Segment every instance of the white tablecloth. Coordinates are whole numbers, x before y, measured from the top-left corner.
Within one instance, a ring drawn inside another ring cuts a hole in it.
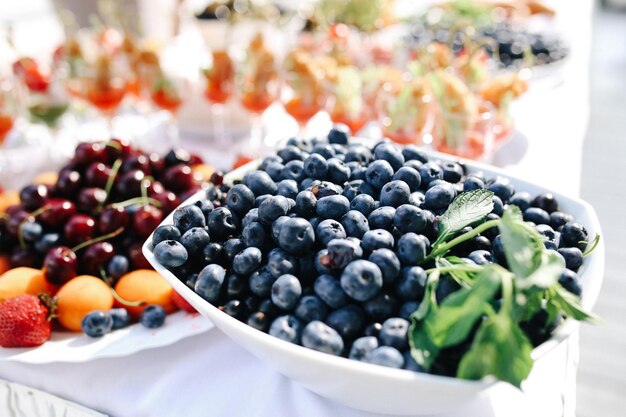
[[[124,358],[102,359],[80,364],[29,365],[11,362],[0,363],[0,377],[44,390],[117,417],[168,416],[323,417],[370,417],[374,415],[343,407],[311,393],[302,387],[277,373],[225,337],[219,330],[213,330],[205,334],[189,338],[168,347],[147,350]],[[581,158],[588,116],[588,62],[592,0],[578,1],[575,6],[566,0],[555,2],[559,9],[561,26],[569,38],[572,48],[571,57],[563,69],[563,83],[552,87],[550,79],[538,84],[517,107],[517,125],[526,138],[512,141],[507,145],[521,151],[519,158],[499,157],[495,163],[529,179],[573,196],[579,193]],[[526,395],[505,384],[497,385],[490,392],[448,417],[574,416],[575,373],[578,350],[577,336],[555,353],[549,362],[537,366],[526,387]]]

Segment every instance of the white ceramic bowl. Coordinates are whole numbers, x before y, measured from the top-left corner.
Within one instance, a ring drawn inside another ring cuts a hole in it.
[[[484,393],[497,382],[492,379],[469,381],[378,366],[314,351],[279,339],[257,330],[227,315],[203,299],[157,262],[152,254],[151,235],[143,247],[143,253],[156,270],[189,302],[202,314],[236,342],[259,358],[269,363],[280,372],[298,382],[317,394],[351,407],[377,413],[410,415],[442,413],[456,409]],[[516,188],[534,194],[549,191],[556,196],[563,210],[573,215],[576,221],[584,225],[591,237],[600,232],[599,221],[592,207],[582,200],[564,196],[559,193],[505,174],[500,170],[472,162],[467,162],[470,171],[481,170],[488,176],[502,175],[509,178]],[[583,306],[588,309],[592,308],[598,296],[604,271],[604,246],[601,240],[595,251],[587,257],[581,270],[583,290]],[[569,320],[559,327],[551,339],[535,349],[532,354],[536,366],[549,361],[555,349],[577,330],[577,322]],[[244,173],[256,167],[254,162],[226,175],[226,181],[242,178]],[[187,205],[204,197],[204,193],[200,191],[182,204]],[[433,158],[443,160],[459,160],[445,155],[434,153]],[[171,224],[173,215],[169,215],[161,224]]]

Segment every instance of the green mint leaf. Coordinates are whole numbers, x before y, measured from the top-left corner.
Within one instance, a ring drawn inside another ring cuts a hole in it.
[[[488,190],[476,190],[468,192],[462,193],[455,198],[446,211],[439,219],[439,236],[437,240],[433,245],[433,252],[436,246],[452,234],[461,230],[468,226],[472,226],[483,219],[493,210],[493,203],[492,198],[494,193]]]
[[[533,286],[541,288],[548,288],[557,283],[559,278],[565,269],[565,263],[562,257],[555,251],[543,250],[540,256],[539,266],[526,277],[517,283],[517,287],[522,289],[529,288]]]
[[[435,258],[435,264],[438,269],[445,268],[445,273],[449,274],[460,286],[467,288],[471,286],[475,280],[476,271],[471,271],[461,268],[464,266],[473,265],[461,258],[453,256],[442,258]],[[460,268],[455,268],[456,265]]]
[[[527,378],[533,366],[533,362],[530,355],[533,347],[531,343],[517,324],[508,315],[498,314],[486,319],[481,325],[468,352],[463,356],[457,371],[457,377],[465,379],[478,380],[490,375],[494,376],[500,380],[508,382],[519,388],[522,381]]]
[[[600,321],[599,317],[592,313],[585,310],[580,303],[579,297],[568,291],[559,284],[557,283],[547,291],[546,298],[549,309],[555,309],[564,315],[579,321],[587,321],[598,322]]]
[[[430,315],[424,320],[423,327],[436,347],[443,348],[459,344],[467,338],[478,319],[483,316],[490,301],[500,286],[502,271],[495,267],[487,267],[476,276],[475,284],[470,288],[463,288],[453,293],[442,302],[434,315]]]
[[[409,329],[408,338],[412,356],[420,366],[426,370],[429,370],[439,354],[439,348],[431,341],[429,336],[423,326],[426,319],[435,315],[438,308],[436,300],[436,290],[439,280],[440,275],[438,271],[434,271],[428,278],[423,299],[418,310],[413,313],[410,318],[411,323]]]

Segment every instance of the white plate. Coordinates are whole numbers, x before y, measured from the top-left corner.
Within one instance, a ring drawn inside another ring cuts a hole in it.
[[[4,360],[31,364],[62,363],[74,363],[85,362],[96,359],[127,356],[144,350],[171,345],[179,340],[205,332],[213,328],[213,324],[200,315],[179,311],[167,316],[165,323],[160,329],[148,329],[137,323],[123,329],[116,330],[100,338],[91,338],[81,333],[53,331],[51,339],[39,347],[33,348],[0,348],[0,361]]]
[[[152,253],[151,237],[143,246],[144,255],[157,271],[193,306],[236,342],[256,356],[267,362],[281,373],[295,380],[317,394],[351,407],[375,413],[407,415],[444,413],[457,409],[486,392],[498,382],[490,378],[478,382],[383,367],[322,353],[283,341],[251,327],[229,316],[203,299],[157,262]],[[544,192],[552,192],[558,200],[562,209],[573,215],[575,219],[586,227],[591,236],[601,233],[597,215],[589,204],[579,199],[569,197],[509,175],[498,169],[470,161],[465,161],[470,171],[482,171],[488,176],[501,176],[508,177],[517,190],[538,194]],[[596,249],[586,260],[581,270],[583,293],[583,306],[587,309],[592,309],[600,290],[604,269],[604,244],[601,239]],[[551,339],[533,350],[532,356],[535,361],[533,373],[539,373],[555,359],[555,348],[563,343],[578,327],[578,323],[568,319],[555,333]],[[224,180],[240,179],[246,171],[257,166],[254,162],[229,174]],[[435,160],[458,160],[447,155],[431,153]],[[186,205],[204,197],[201,191],[182,204]],[[162,224],[172,224],[172,214],[164,220]]]

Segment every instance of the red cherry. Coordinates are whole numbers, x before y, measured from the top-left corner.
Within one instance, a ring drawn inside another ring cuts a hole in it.
[[[168,191],[150,196],[161,204],[161,209],[163,212],[168,214],[181,204],[181,200],[173,192]]]
[[[223,185],[224,173],[223,171],[216,171],[212,173],[209,181],[217,186]]]
[[[80,211],[87,213],[92,213],[107,200],[107,193],[103,189],[99,188],[84,188],[79,192],[77,200],[77,206]]]
[[[101,162],[105,163],[108,162],[108,156],[105,147],[102,143],[95,142],[93,143],[81,143],[77,145],[74,156],[73,161],[83,166],[86,166],[94,162]]]
[[[41,185],[28,185],[23,188],[20,192],[20,199],[21,203],[25,209],[29,211],[33,211],[41,207],[45,204],[48,199],[48,189],[46,185],[39,184]]]
[[[151,167],[149,159],[146,155],[140,154],[139,155],[131,156],[124,160],[120,169],[120,172],[125,173],[134,170],[141,170],[144,174],[149,175],[151,174]]]
[[[113,232],[121,228],[126,228],[130,221],[130,217],[127,211],[122,207],[109,206],[104,208],[100,215],[98,225],[98,229],[101,234],[105,234]]]
[[[51,226],[61,226],[67,222],[76,212],[76,207],[70,200],[58,198],[48,200],[46,205],[46,209],[39,214],[38,219],[40,221],[46,225]]]
[[[142,252],[142,243],[134,243],[128,248],[127,253],[128,257],[133,269],[152,269],[152,267],[144,256]]]
[[[14,268],[18,267],[22,267],[39,268],[41,264],[41,260],[36,252],[18,247],[13,250],[11,254],[10,259],[11,266]]]
[[[186,165],[176,165],[167,169],[163,175],[162,181],[167,188],[175,192],[182,192],[187,190],[196,184],[191,168]]]
[[[154,181],[152,182],[151,182],[147,189],[148,193],[148,196],[154,196],[154,195],[163,193],[166,191],[164,186],[158,181]]]
[[[138,170],[131,170],[131,171],[124,173],[119,179],[116,185],[116,189],[121,196],[125,198],[129,198],[141,195],[141,188],[145,175],[142,171]]]
[[[181,202],[186,200],[197,192],[201,188],[199,184],[197,184],[192,187],[181,194],[179,198]]]
[[[43,267],[46,280],[51,283],[57,285],[61,285],[68,281],[77,275],[78,263],[76,255],[72,249],[64,246],[58,246],[49,251],[45,258]]]
[[[95,187],[104,188],[108,181],[111,174],[111,168],[101,162],[95,162],[89,165],[85,172],[85,181],[88,186]]]
[[[140,238],[147,238],[161,222],[163,219],[163,211],[153,206],[147,205],[141,207],[134,212],[132,225],[135,232]]]
[[[108,242],[98,242],[86,248],[82,255],[80,264],[81,268],[81,272],[99,277],[100,275],[100,268],[106,268],[106,265],[115,254],[115,250],[112,244]]]
[[[106,144],[105,149],[108,157],[111,162],[115,160],[120,158],[124,159],[132,155],[134,151],[127,140],[123,139],[112,139]]]
[[[165,168],[165,160],[157,153],[152,153],[148,156],[151,169],[151,171],[153,175],[157,175],[161,173]]]
[[[21,204],[13,204],[15,205],[10,205],[5,211],[6,214],[10,216],[12,216],[16,214],[21,211],[23,211],[23,206],[22,208]]]
[[[70,218],[68,222],[65,224],[64,231],[65,239],[74,244],[80,243],[91,239],[95,236],[96,228],[95,220],[91,217],[83,214],[76,214]]]
[[[203,160],[202,157],[197,154],[192,153],[190,154],[190,158],[188,164],[188,165],[192,166],[194,165],[203,164]]]
[[[57,181],[54,187],[55,193],[56,195],[71,198],[77,193],[81,186],[81,181],[82,179],[80,174],[78,171],[70,170],[62,170],[59,174]]]
[[[20,210],[11,216],[8,221],[6,225],[8,231],[11,236],[17,237],[20,225],[27,219],[30,217],[30,213],[24,210]]]

